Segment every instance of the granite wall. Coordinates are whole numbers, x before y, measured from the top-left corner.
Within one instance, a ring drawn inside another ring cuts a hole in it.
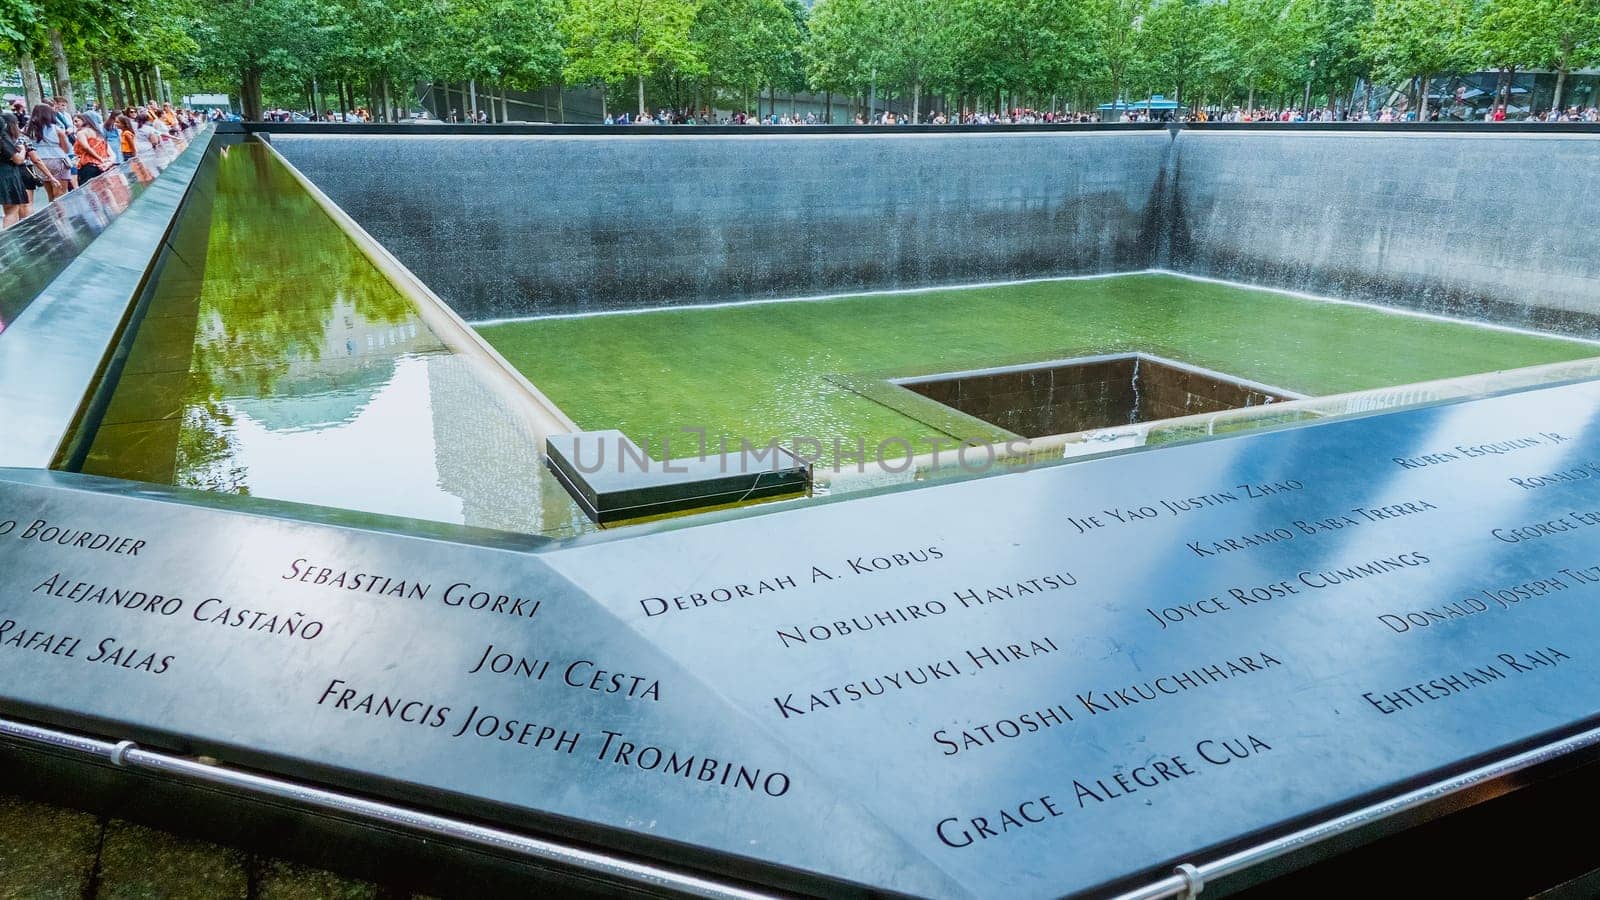
[[[1157,252],[1158,265],[1182,272],[1531,327],[1594,335],[1600,330],[1600,133],[1356,132],[1185,129],[1176,136],[1167,174],[1167,244]]]
[[[1600,137],[1598,133],[1446,130],[1202,126],[1180,130],[871,132],[659,133],[593,129],[568,133],[272,133],[274,145],[469,320],[1158,268],[1572,333],[1600,335]]]
[[[427,135],[271,134],[272,144],[468,320],[874,290],[1147,268],[1158,240],[1157,183],[1172,139],[1166,130],[1090,132],[1068,136],[1035,131],[913,134],[547,135]]]

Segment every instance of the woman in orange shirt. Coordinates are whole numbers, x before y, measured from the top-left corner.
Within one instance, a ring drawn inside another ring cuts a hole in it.
[[[131,160],[137,156],[136,136],[134,124],[130,117],[124,114],[118,117],[117,124],[119,135],[120,149],[125,160]]]
[[[103,136],[90,118],[81,114],[73,115],[73,121],[76,131],[74,142],[74,151],[79,159],[78,174],[80,186],[101,174],[111,166],[110,151]]]

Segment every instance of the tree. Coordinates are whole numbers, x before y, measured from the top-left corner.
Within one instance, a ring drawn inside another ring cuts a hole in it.
[[[1475,32],[1476,42],[1487,62],[1502,68],[1521,66],[1553,69],[1558,73],[1551,108],[1561,109],[1566,79],[1572,69],[1600,61],[1600,0],[1492,0]]]
[[[40,14],[39,6],[27,0],[0,0],[0,41],[14,47],[29,37],[37,26]]]
[[[441,43],[451,57],[450,69],[463,78],[487,85],[513,86],[529,90],[556,78],[562,64],[562,44],[558,9],[551,0],[451,0],[441,21],[445,36]]]
[[[1158,0],[1144,16],[1138,32],[1137,46],[1146,84],[1163,88],[1171,85],[1174,100],[1182,104],[1186,87],[1212,74],[1216,57],[1214,36],[1217,31],[1218,6],[1203,0]]]
[[[782,0],[707,0],[700,8],[693,34],[702,51],[710,86],[731,89],[746,111],[750,112],[750,98],[764,87],[774,86],[785,80],[790,66],[786,56],[801,46],[801,30],[794,11]]]
[[[1090,64],[1092,36],[1090,22],[1081,6],[1073,0],[954,0],[948,32],[948,58],[956,80],[964,89],[997,94],[1004,89],[1023,94],[1047,95],[1053,92]]]
[[[697,0],[571,0],[562,19],[561,31],[567,36],[564,73],[567,80],[613,84],[632,78],[637,80],[639,115],[646,115],[645,78],[673,69],[688,74],[701,74],[704,69],[697,44],[690,38],[697,11]]]
[[[1281,0],[1229,0],[1220,13],[1224,37],[1223,46],[1228,71],[1235,85],[1242,85],[1246,93],[1245,109],[1254,109],[1258,86],[1279,86],[1284,73],[1287,53],[1286,44],[1290,31],[1286,26],[1290,6]]]
[[[39,31],[43,28],[42,11],[38,5],[28,0],[0,0],[0,46],[8,46],[17,60],[29,109],[40,101],[37,77],[33,56],[33,51]]]
[[[1132,66],[1138,54],[1138,34],[1149,6],[1148,0],[1090,0],[1088,5],[1087,28],[1088,53],[1098,77],[1108,82],[1110,98],[1113,103],[1120,101]]]
[[[922,90],[931,81],[935,81],[948,73],[948,59],[950,11],[949,0],[878,0],[880,12],[879,26],[883,29],[877,37],[883,44],[879,70],[892,83],[910,87],[912,94],[912,121],[919,121]]]
[[[1373,0],[1318,0],[1309,35],[1311,57],[1317,61],[1315,72],[1328,87],[1328,95],[1331,102],[1336,88],[1348,87],[1353,92],[1357,79],[1370,78],[1371,60],[1361,40],[1364,30],[1372,20],[1374,9]]]
[[[1363,42],[1371,55],[1378,73],[1400,82],[1416,79],[1418,87],[1419,122],[1427,118],[1429,84],[1434,74],[1464,67],[1471,58],[1468,28],[1471,13],[1470,0],[1386,0],[1375,5],[1375,15],[1364,33]]]
[[[879,42],[874,19],[876,8],[873,0],[818,0],[809,18],[809,38],[806,45],[806,63],[809,82],[815,89],[855,94],[867,91],[876,67]]]
[[[393,116],[396,103],[392,88],[399,85],[409,85],[425,75],[432,75],[427,47],[435,47],[440,8],[432,3],[415,0],[335,0],[341,24],[342,45],[336,57],[339,68],[349,77],[367,81],[383,120]],[[407,89],[405,101],[409,107],[411,91]]]
[[[208,0],[200,27],[200,69],[233,77],[239,89],[244,118],[258,120],[263,116],[262,83],[266,72],[313,75],[315,62],[322,54],[319,39],[325,26],[320,5],[312,0]]]

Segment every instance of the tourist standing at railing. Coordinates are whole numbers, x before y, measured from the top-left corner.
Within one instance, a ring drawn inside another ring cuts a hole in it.
[[[136,132],[152,150],[158,149],[161,142],[170,139],[161,126],[157,125],[155,121],[147,112],[142,111],[138,114]]]
[[[30,116],[26,133],[35,152],[45,167],[50,178],[44,186],[48,197],[52,202],[74,186],[71,171],[71,140],[66,130],[57,123],[54,107],[41,103],[36,106]]]
[[[117,116],[118,137],[120,153],[124,162],[130,161],[136,158],[138,154],[137,147],[137,136],[135,124],[127,114]]]
[[[80,185],[84,184],[101,174],[113,164],[105,138],[95,126],[92,119],[87,114],[79,114],[74,117],[74,123],[77,128],[74,143],[74,149],[79,160],[78,177]]]
[[[3,211],[3,217],[0,221],[0,230],[7,229],[29,213],[31,205],[31,192],[23,175],[23,167],[28,161],[28,151],[16,116],[12,113],[0,113],[0,207]]]
[[[120,130],[117,124],[117,118],[116,114],[111,114],[101,123],[101,133],[106,141],[112,165],[119,165],[123,160],[120,144]]]

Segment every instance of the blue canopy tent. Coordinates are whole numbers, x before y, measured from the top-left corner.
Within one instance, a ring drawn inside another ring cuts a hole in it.
[[[1153,95],[1143,101],[1129,102],[1125,100],[1120,100],[1110,103],[1102,104],[1097,107],[1102,122],[1118,122],[1125,111],[1141,112],[1148,118],[1155,118],[1164,113],[1172,113],[1179,109],[1179,105],[1176,101],[1168,100],[1162,95]]]

